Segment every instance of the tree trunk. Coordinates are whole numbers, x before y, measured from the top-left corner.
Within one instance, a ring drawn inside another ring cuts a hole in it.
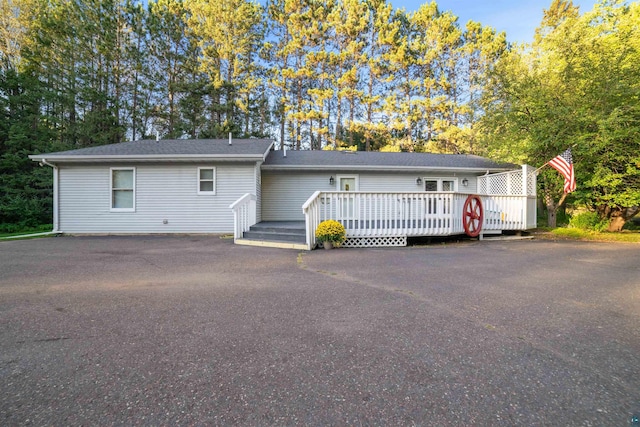
[[[621,231],[624,226],[626,221],[630,219],[640,212],[640,206],[633,207],[629,208],[610,208],[608,206],[597,210],[601,217],[607,217],[611,220],[607,231],[613,232],[617,232]]]
[[[282,109],[280,125],[280,150],[283,150],[285,145],[285,137],[286,121],[286,117],[285,108],[283,104]]]
[[[611,219],[608,229],[609,232],[617,232],[621,231],[626,221],[622,216],[616,216]]]
[[[557,213],[555,209],[547,205],[547,222],[548,227],[555,228],[557,225]]]
[[[564,203],[568,194],[569,193],[564,193],[558,202],[556,203],[553,197],[553,193],[545,188],[544,193],[545,202],[547,210],[548,226],[549,227],[553,228],[557,227],[557,213],[559,209]]]
[[[336,117],[335,136],[334,142],[335,148],[339,147],[338,143],[339,139],[341,142],[342,130],[342,122],[341,124],[342,119],[341,98],[338,94],[337,101],[337,113]]]

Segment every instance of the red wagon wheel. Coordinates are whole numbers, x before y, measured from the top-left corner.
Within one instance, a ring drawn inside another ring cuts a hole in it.
[[[483,210],[481,198],[476,195],[469,195],[466,200],[463,207],[463,226],[466,234],[471,237],[477,237],[481,232],[483,220]]]

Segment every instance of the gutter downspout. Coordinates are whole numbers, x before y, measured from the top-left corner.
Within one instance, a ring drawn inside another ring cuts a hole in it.
[[[56,165],[49,163],[44,157],[41,161],[41,165],[42,164],[52,167],[53,171],[53,228],[52,233],[59,233],[59,174],[59,169]]]

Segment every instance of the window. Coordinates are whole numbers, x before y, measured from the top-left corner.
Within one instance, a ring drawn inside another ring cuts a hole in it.
[[[425,191],[430,192],[453,192],[457,190],[457,178],[424,178]],[[451,202],[449,198],[445,196],[437,196],[434,198],[428,198],[426,208],[427,214],[451,213]]]
[[[339,186],[338,184],[339,191],[359,191],[359,175],[338,175],[336,176]]]
[[[430,192],[451,192],[456,191],[457,187],[457,179],[441,178],[424,178],[425,187],[425,191]]]
[[[111,211],[122,212],[135,212],[135,168],[111,168]]]
[[[215,195],[216,188],[215,177],[215,168],[211,167],[198,167],[198,189],[197,193],[207,195]]]

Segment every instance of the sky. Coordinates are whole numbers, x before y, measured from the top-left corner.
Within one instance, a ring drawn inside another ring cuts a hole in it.
[[[542,20],[543,10],[548,8],[553,0],[435,0],[441,11],[451,10],[458,17],[461,28],[471,19],[485,26],[491,26],[499,32],[506,31],[508,42],[532,42],[535,30]],[[389,0],[395,8],[403,8],[409,11],[415,11],[423,4],[431,0]],[[573,0],[574,5],[580,6],[580,14],[592,10],[596,0]]]

